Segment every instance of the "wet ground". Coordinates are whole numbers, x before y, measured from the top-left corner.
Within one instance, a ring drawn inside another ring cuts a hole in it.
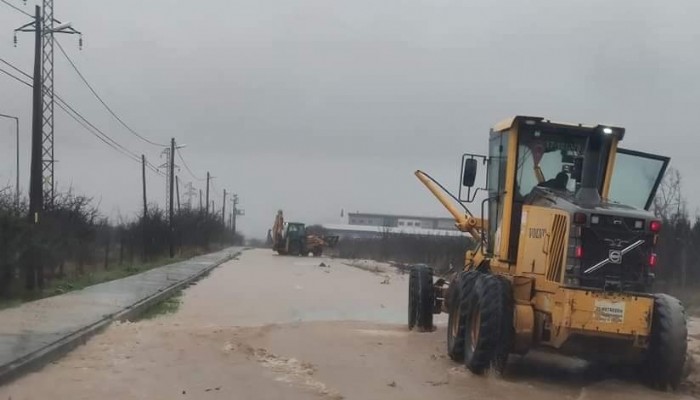
[[[538,353],[513,358],[504,377],[476,377],[445,357],[444,317],[438,318],[438,329],[431,333],[408,332],[405,326],[407,276],[396,273],[374,273],[344,265],[338,260],[311,258],[279,257],[266,250],[245,251],[239,261],[229,261],[184,293],[182,306],[177,313],[139,322],[116,324],[63,358],[0,389],[0,399],[36,399],[55,398],[78,399],[366,399],[537,399],[669,399],[692,398],[693,385],[687,382],[682,393],[670,394],[652,391],[632,381],[604,374],[577,360]],[[700,352],[695,339],[690,346]],[[693,332],[700,332],[693,320]]]

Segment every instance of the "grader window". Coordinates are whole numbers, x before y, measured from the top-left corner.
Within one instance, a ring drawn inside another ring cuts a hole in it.
[[[557,190],[565,190],[571,192],[576,191],[576,183],[572,176],[573,169],[577,158],[582,156],[585,148],[585,136],[560,129],[543,130],[536,127],[531,129],[521,131],[519,139],[516,179],[516,198],[522,198],[526,196],[537,186],[542,186]]]

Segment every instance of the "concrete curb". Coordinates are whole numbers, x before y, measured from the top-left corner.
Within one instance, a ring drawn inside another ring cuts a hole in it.
[[[100,332],[107,327],[114,321],[121,321],[135,318],[152,306],[170,297],[179,290],[198,280],[222,264],[239,256],[243,250],[237,250],[215,261],[209,266],[189,277],[175,283],[125,308],[121,311],[110,315],[106,315],[98,321],[74,332],[33,352],[4,365],[0,365],[0,385],[3,385],[25,374],[39,369],[45,365],[61,357],[80,345],[85,344],[90,337]]]

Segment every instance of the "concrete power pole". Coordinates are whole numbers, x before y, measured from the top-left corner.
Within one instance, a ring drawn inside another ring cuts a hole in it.
[[[169,195],[170,201],[168,206],[169,208],[169,252],[170,258],[173,258],[175,253],[174,244],[174,210],[173,203],[174,175],[174,163],[175,143],[175,139],[172,137],[169,155],[169,174],[168,178],[169,182]]]
[[[177,206],[177,210],[179,214],[181,210],[181,203],[179,187],[179,177],[177,176],[175,176],[176,184],[176,190]]]

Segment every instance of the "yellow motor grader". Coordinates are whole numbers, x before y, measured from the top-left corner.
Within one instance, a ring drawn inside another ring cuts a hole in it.
[[[681,380],[687,345],[686,317],[681,303],[670,295],[653,293],[652,287],[657,259],[655,249],[662,224],[649,210],[669,161],[667,157],[617,148],[625,133],[624,127],[557,123],[537,117],[517,116],[496,124],[490,131],[488,155],[463,154],[460,189],[455,196],[424,172],[416,170],[416,175],[455,218],[458,229],[469,233],[476,245],[466,253],[465,267],[448,279],[433,280],[432,270],[424,265],[416,266],[410,271],[408,329],[433,330],[433,313],[448,312],[447,351],[452,360],[463,361],[468,369],[477,374],[491,368],[502,372],[510,353],[524,354],[533,348],[546,348],[591,361],[637,365],[644,381],[657,389],[677,388]],[[479,216],[474,216],[465,205],[475,200],[483,192]],[[479,164],[486,168],[485,187],[474,187]]]

